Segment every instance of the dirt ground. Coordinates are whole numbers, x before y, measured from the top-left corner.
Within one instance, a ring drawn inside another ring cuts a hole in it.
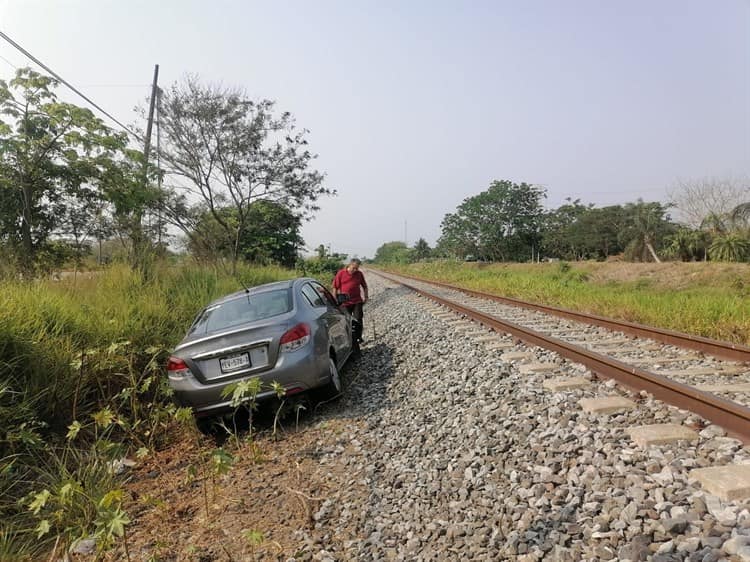
[[[238,450],[233,440],[222,444],[236,458],[235,462],[227,474],[215,478],[201,471],[201,459],[207,459],[217,446],[215,438],[203,435],[198,443],[193,435],[167,449],[157,453],[135,469],[126,490],[130,497],[125,507],[132,521],[128,528],[128,554],[122,546],[108,554],[108,560],[127,560],[170,561],[220,561],[285,560],[300,553],[302,531],[314,528],[314,515],[331,492],[347,485],[350,494],[358,484],[348,481],[345,465],[335,461],[322,463],[321,459],[333,451],[344,452],[350,444],[339,435],[357,421],[333,414],[308,415],[296,430],[293,419],[275,441],[267,428],[251,442],[244,442]],[[348,540],[344,535],[331,540]]]

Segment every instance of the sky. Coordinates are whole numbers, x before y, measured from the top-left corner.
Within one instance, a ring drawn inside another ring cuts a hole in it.
[[[425,238],[432,244],[440,236],[440,221],[465,198],[483,191],[495,178],[537,184],[547,188],[546,206],[556,207],[569,197],[601,205],[645,199],[667,201],[667,189],[680,179],[750,176],[750,0],[635,0],[417,1],[324,1],[64,0],[0,0],[0,29],[123,122],[137,122],[133,108],[146,98],[155,63],[160,64],[160,85],[166,86],[192,72],[207,81],[245,88],[252,97],[276,99],[278,109],[292,112],[299,126],[310,130],[310,146],[319,156],[315,164],[339,195],[321,201],[322,210],[302,230],[308,248],[329,243],[334,251],[371,257],[383,241]],[[0,79],[29,63],[8,44],[0,41]]]

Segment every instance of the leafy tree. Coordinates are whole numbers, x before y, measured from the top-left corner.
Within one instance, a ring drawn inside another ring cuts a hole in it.
[[[336,193],[323,185],[324,175],[310,167],[316,156],[307,149],[306,130],[297,130],[290,113],[275,114],[273,102],[266,100],[254,101],[238,90],[200,84],[196,77],[188,77],[184,82],[173,85],[163,96],[161,122],[165,148],[163,152],[173,174],[189,183],[187,187],[174,189],[168,205],[168,219],[184,231],[196,231],[195,222],[201,220],[203,211],[207,210],[224,233],[223,239],[232,239],[231,258],[233,271],[241,254],[242,237],[252,217],[251,204],[259,200],[271,201],[282,205],[299,217],[306,218],[319,209],[316,204],[320,197]],[[189,203],[189,197],[200,199],[199,210]],[[234,208],[230,220],[223,211],[228,206]]]
[[[442,233],[439,243],[442,250],[461,258],[471,254],[484,259],[494,261],[523,261],[539,250],[543,212],[541,203],[546,194],[542,188],[524,183],[518,184],[504,180],[493,182],[487,190],[475,196],[465,199],[455,212],[446,215],[442,224]]]
[[[386,242],[378,248],[374,257],[374,262],[379,263],[410,263],[413,259],[412,249],[411,251],[404,242],[398,241]]]
[[[570,236],[572,227],[591,206],[581,204],[580,199],[573,200],[568,198],[566,203],[555,209],[543,214],[541,227],[542,237],[542,247],[545,254],[551,257],[566,259],[578,259],[581,253],[581,249],[576,247]]]
[[[667,244],[666,249],[669,254],[676,257],[682,261],[698,261],[705,260],[707,256],[708,247],[710,243],[710,237],[708,233],[700,230],[695,230],[684,227],[679,227],[674,233],[665,240]]]
[[[85,220],[89,216],[86,207],[100,196],[97,190],[106,175],[115,165],[115,159],[127,144],[125,136],[113,132],[87,109],[59,101],[54,92],[57,81],[23,67],[10,82],[0,81],[0,216],[0,237],[15,250],[25,270],[32,271],[38,253],[56,230],[75,230],[78,240],[88,227]]]
[[[420,238],[415,244],[413,248],[413,256],[416,261],[427,259],[431,256],[432,250],[427,242],[424,238]]]
[[[248,207],[248,221],[240,235],[238,249],[239,255],[247,261],[255,263],[276,263],[292,268],[296,263],[298,249],[304,244],[300,235],[301,219],[281,204],[272,201],[256,200]],[[212,260],[219,256],[231,258],[234,247],[234,241],[228,238],[224,230],[215,219],[212,213],[205,211],[197,225],[197,231],[190,234],[189,249],[198,259]],[[225,207],[218,212],[222,219],[228,223],[234,223],[236,219],[236,209],[232,207]]]
[[[583,250],[581,254],[581,258],[605,259],[610,255],[622,252],[625,244],[621,238],[621,233],[628,225],[627,212],[620,204],[606,207],[589,209],[572,228],[571,236],[575,245]]]
[[[297,264],[297,268],[303,275],[326,276],[333,276],[342,268],[349,255],[334,252],[329,254],[328,250],[325,245],[321,244],[316,249],[316,255],[308,259],[300,259]]]
[[[627,222],[625,227],[621,232],[621,240],[627,241],[626,254],[629,258],[639,261],[661,261],[657,253],[656,248],[661,246],[665,239],[675,231],[675,225],[671,222],[665,205],[658,202],[644,202],[640,199],[635,203],[628,203],[623,208]]]
[[[328,250],[324,244],[320,244],[316,249],[316,254],[318,258],[323,259],[327,258],[328,256]]]

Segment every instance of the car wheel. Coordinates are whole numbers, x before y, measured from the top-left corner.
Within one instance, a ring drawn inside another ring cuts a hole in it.
[[[324,394],[329,399],[340,395],[342,390],[342,385],[340,375],[333,356],[329,356],[329,370],[331,379],[325,388]]]
[[[196,426],[201,434],[208,435],[214,432],[217,421],[214,417],[201,417],[195,419]]]

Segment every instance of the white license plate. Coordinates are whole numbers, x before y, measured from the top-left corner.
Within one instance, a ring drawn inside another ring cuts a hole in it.
[[[250,366],[250,358],[248,353],[241,353],[220,359],[220,367],[223,372],[233,371],[242,368]]]

